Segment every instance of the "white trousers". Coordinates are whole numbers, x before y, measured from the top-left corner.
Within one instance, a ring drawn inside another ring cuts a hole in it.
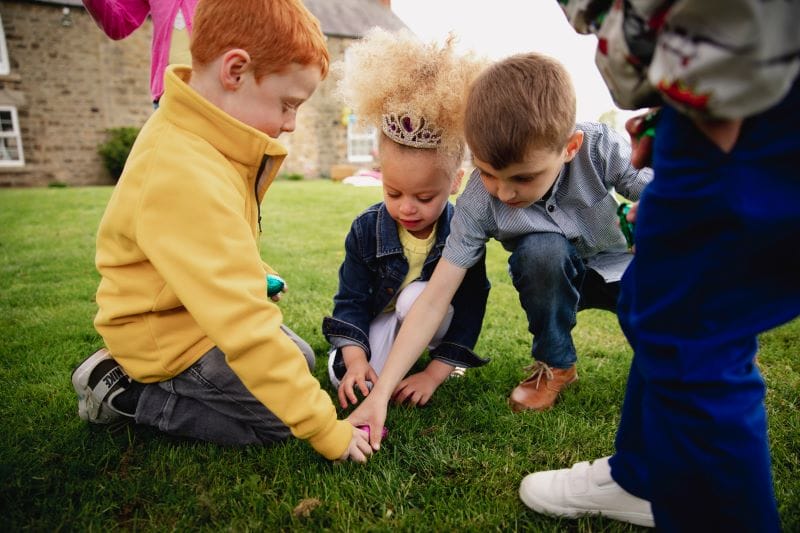
[[[415,281],[410,284],[398,294],[394,311],[380,313],[370,324],[368,335],[371,353],[370,364],[376,373],[380,376],[398,332],[405,318],[412,306],[427,284],[427,282]],[[427,348],[432,349],[438,346],[450,326],[454,312],[451,304],[446,314]],[[336,377],[333,369],[333,365],[336,348],[329,353],[328,366],[329,376],[332,384],[338,389],[340,382]],[[371,387],[371,383],[367,384]]]

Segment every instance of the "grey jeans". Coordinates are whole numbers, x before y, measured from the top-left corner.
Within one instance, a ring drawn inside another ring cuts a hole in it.
[[[140,424],[156,427],[164,433],[226,445],[239,445],[262,444],[283,441],[291,436],[291,431],[248,390],[227,363],[224,353],[216,347],[207,352],[194,364],[175,378],[145,386],[136,408],[135,421]],[[280,327],[300,349],[308,364],[309,369],[313,370],[315,361],[314,353],[310,346],[286,326]]]

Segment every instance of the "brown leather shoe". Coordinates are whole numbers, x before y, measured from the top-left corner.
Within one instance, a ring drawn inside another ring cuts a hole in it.
[[[536,361],[533,365],[526,367],[526,370],[533,370],[532,374],[518,385],[512,392],[509,398],[509,404],[514,412],[529,410],[545,411],[553,407],[560,391],[578,379],[576,367],[574,364],[566,369],[560,369],[552,368],[540,361]]]

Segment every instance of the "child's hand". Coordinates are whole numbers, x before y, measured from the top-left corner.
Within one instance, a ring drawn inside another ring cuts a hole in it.
[[[358,404],[358,399],[355,393],[355,387],[357,387],[365,398],[369,394],[370,388],[367,384],[367,380],[373,384],[377,382],[378,376],[367,360],[365,352],[359,346],[346,346],[342,348],[342,355],[347,369],[345,374],[342,378],[337,392],[341,407],[348,408],[348,400],[353,405]]]
[[[354,427],[353,430],[353,434],[349,445],[346,451],[339,459],[339,461],[351,460],[360,463],[365,463],[373,451],[368,439],[367,433],[364,431]]]
[[[288,291],[288,286],[289,285],[284,282],[284,284],[280,291],[269,297],[272,301],[277,303],[281,300],[282,294]]]
[[[450,374],[455,367],[434,359],[430,363],[424,371],[411,375],[400,382],[393,393],[392,399],[397,403],[407,403],[414,406],[425,406],[438,387]]]
[[[285,280],[276,274],[267,274],[266,278],[267,288],[267,296],[274,302],[278,302],[281,298],[282,294],[288,290]]]
[[[638,202],[639,201],[631,203],[630,208],[626,216],[626,219],[630,222],[635,224],[636,222],[638,207]]]
[[[365,398],[361,405],[354,410],[347,419],[354,426],[368,425],[370,427],[369,440],[372,449],[376,451],[380,449],[380,443],[382,439],[383,430],[387,412],[387,402],[374,395]]]
[[[631,139],[631,162],[634,167],[638,169],[651,165],[653,136],[655,131],[655,121],[657,120],[658,108],[654,108],[644,114],[635,116],[626,121],[625,127]]]

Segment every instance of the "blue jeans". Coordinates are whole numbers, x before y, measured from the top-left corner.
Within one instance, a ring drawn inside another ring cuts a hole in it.
[[[140,397],[136,410],[135,421],[140,424],[152,426],[167,434],[227,445],[259,445],[287,440],[291,435],[289,428],[251,394],[227,363],[223,352],[215,347],[202,356],[196,363],[171,380],[146,385]],[[312,371],[315,360],[314,353],[310,346],[287,327],[281,326],[282,330],[298,345]]]
[[[510,247],[509,269],[513,284],[518,292],[520,302],[527,315],[529,330],[533,335],[532,357],[554,368],[569,368],[576,362],[577,356],[571,333],[576,324],[577,312],[582,309],[597,308],[615,311],[620,282],[607,283],[596,271],[587,268],[574,247],[564,236],[556,233],[532,233],[518,238]]]
[[[778,532],[779,520],[773,492],[764,396],[765,386],[754,360],[758,334],[800,314],[800,258],[796,252],[800,236],[800,178],[800,136],[796,133],[800,115],[800,82],[779,106],[745,121],[739,138],[731,153],[723,153],[686,118],[672,108],[663,108],[653,149],[655,178],[641,197],[637,216],[636,255],[623,277],[619,308],[620,323],[634,351],[616,444],[616,452],[610,461],[613,477],[625,490],[651,501],[657,527],[664,531]]]

